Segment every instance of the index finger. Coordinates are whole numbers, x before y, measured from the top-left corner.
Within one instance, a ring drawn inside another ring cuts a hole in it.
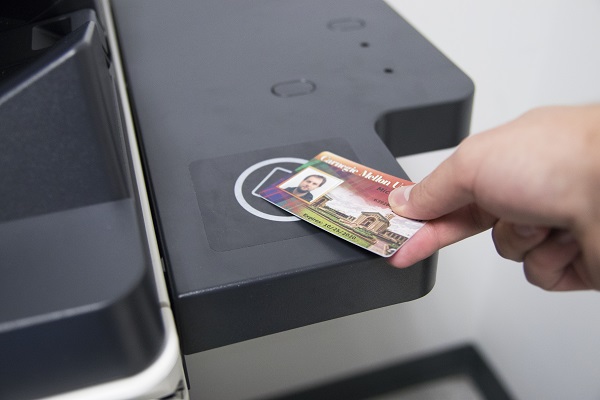
[[[497,220],[497,218],[472,204],[464,207],[435,219],[429,221],[412,237],[389,259],[389,263],[397,267],[401,268],[410,266],[423,259],[431,255],[436,251],[449,245],[472,236],[488,229],[494,225]]]

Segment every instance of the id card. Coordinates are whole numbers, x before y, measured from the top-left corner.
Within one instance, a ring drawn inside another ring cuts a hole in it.
[[[386,258],[392,255],[423,226],[424,222],[404,218],[393,213],[388,202],[388,194],[395,188],[413,183],[378,171],[326,151],[319,154],[305,164],[299,167],[289,176],[282,179],[260,192],[261,196],[273,204],[310,223],[332,234]]]

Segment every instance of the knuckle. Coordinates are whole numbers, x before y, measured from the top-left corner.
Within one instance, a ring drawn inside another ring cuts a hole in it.
[[[561,273],[557,273],[549,269],[545,255],[540,252],[533,251],[524,258],[523,264],[525,276],[528,282],[546,291],[553,291],[557,285],[562,275]]]

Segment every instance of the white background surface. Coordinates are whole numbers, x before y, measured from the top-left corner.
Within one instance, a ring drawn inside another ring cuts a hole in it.
[[[566,399],[591,400],[600,398],[600,292],[547,293],[525,282],[520,265],[502,259],[496,255],[488,232],[440,251],[436,286],[432,293],[420,300],[302,328],[198,354],[187,358],[192,387],[191,399],[249,399],[314,384],[467,341],[476,343],[515,396],[521,399]],[[472,131],[476,133],[513,118],[532,107],[548,104],[575,104],[600,100],[600,0],[515,0],[493,1],[457,0],[391,0],[390,4],[474,80],[476,87]],[[440,151],[398,159],[412,180],[419,181],[451,152]]]

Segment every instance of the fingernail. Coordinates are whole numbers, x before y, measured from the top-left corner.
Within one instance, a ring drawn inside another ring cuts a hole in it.
[[[409,199],[410,193],[414,185],[408,186],[402,186],[393,190],[390,194],[388,200],[392,209],[399,209],[403,207],[407,203]]]

